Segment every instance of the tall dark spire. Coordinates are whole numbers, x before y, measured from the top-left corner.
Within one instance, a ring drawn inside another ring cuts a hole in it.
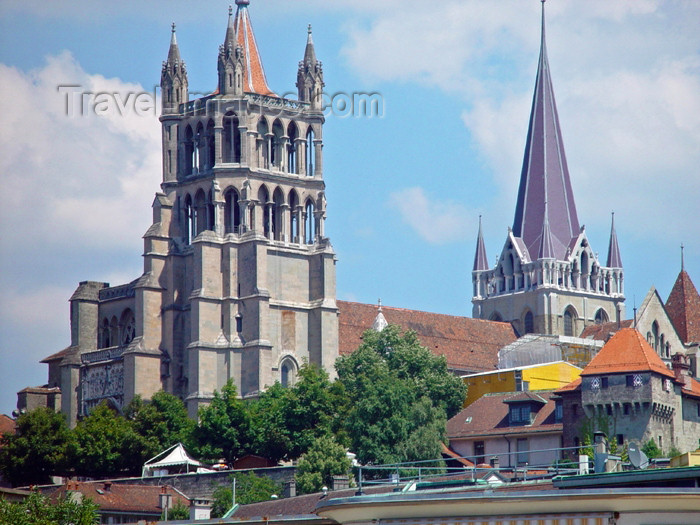
[[[312,27],[310,23],[308,26],[308,31],[307,42],[305,50],[304,59],[304,63],[309,63],[315,65],[317,61],[316,56],[314,44],[312,36]]]
[[[563,259],[571,239],[579,234],[579,224],[567,165],[551,79],[546,47],[544,2],[542,2],[541,48],[530,118],[513,228],[514,236],[522,238],[529,252],[533,254],[539,251],[541,236],[545,228],[546,217],[551,233],[553,250],[557,259]]]
[[[623,268],[621,258],[615,227],[614,216],[614,211],[612,215],[611,229],[608,252],[607,262],[606,266],[610,268]]]
[[[489,266],[482,231],[481,216],[479,216],[479,225],[476,249],[473,268],[473,271],[481,271],[488,270]]]

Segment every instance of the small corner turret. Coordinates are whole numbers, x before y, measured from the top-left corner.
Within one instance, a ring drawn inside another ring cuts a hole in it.
[[[171,29],[171,40],[167,60],[163,62],[161,75],[162,111],[162,115],[177,113],[179,105],[188,101],[188,81],[186,67],[180,56],[179,48],[176,37],[175,23],[173,23]]]
[[[324,86],[322,64],[316,57],[311,25],[309,23],[307,41],[303,60],[299,62],[297,81],[296,86],[298,90],[298,97],[300,101],[310,103],[312,109],[321,109],[322,103],[322,95]]]

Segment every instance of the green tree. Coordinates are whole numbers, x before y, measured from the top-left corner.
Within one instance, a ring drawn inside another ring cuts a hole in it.
[[[214,397],[209,405],[201,409],[199,414],[200,420],[199,424],[194,431],[195,451],[199,457],[214,461],[219,458],[224,458],[229,464],[246,454],[251,452],[254,444],[254,438],[251,426],[251,416],[248,408],[244,402],[238,398],[235,385],[230,380],[219,392],[214,392]]]
[[[83,498],[80,502],[64,496],[53,502],[37,492],[32,492],[28,498],[20,502],[9,502],[0,497],[0,523],[16,525],[94,525],[99,523],[98,507],[88,498]]]
[[[653,459],[657,458],[662,457],[662,450],[658,447],[653,438],[648,441],[642,446],[641,450],[649,459]]]
[[[212,518],[217,518],[222,517],[224,513],[230,509],[232,504],[232,484],[234,477],[236,480],[236,503],[241,504],[248,504],[267,500],[271,499],[272,495],[279,495],[282,491],[282,486],[270,478],[263,476],[258,476],[251,472],[239,472],[231,475],[229,485],[221,485],[213,492],[213,501],[211,514]]]
[[[189,519],[189,507],[180,501],[178,501],[169,509],[167,509],[167,521],[185,520]],[[166,521],[166,512],[164,509],[160,517],[161,521]]]
[[[324,435],[314,441],[306,453],[302,455],[298,463],[295,478],[298,491],[302,494],[306,494],[320,491],[324,485],[331,486],[333,476],[338,475],[350,476],[351,462],[347,456],[345,448],[341,445],[330,435]]]
[[[67,473],[69,462],[68,454],[73,441],[73,437],[63,415],[46,408],[37,408],[18,417],[16,423],[16,434],[4,434],[0,439],[0,470],[6,479],[16,486],[23,485],[48,483],[50,475]]]
[[[351,448],[361,463],[381,464],[434,459],[440,458],[440,443],[444,441],[446,419],[460,410],[466,393],[466,387],[462,381],[448,371],[444,357],[436,357],[420,344],[415,333],[409,330],[402,334],[399,327],[390,325],[379,333],[371,330],[364,333],[362,345],[353,354],[336,360],[338,377],[347,393],[349,410],[344,419],[346,430],[351,442]]]
[[[143,463],[148,459],[146,442],[134,429],[131,423],[111,409],[106,403],[101,403],[86,417],[79,422],[74,430],[76,445],[74,453],[74,460],[77,472],[81,475],[99,478],[107,477],[140,475]]]
[[[149,458],[171,446],[180,442],[188,446],[192,438],[192,434],[196,424],[193,420],[189,418],[184,404],[178,397],[160,390],[153,395],[150,401],[143,401],[140,396],[136,396],[124,410],[124,415],[131,424],[135,432],[144,439],[145,447],[145,453]]]
[[[285,416],[287,412],[286,407],[290,401],[290,389],[283,387],[277,382],[259,396],[258,400],[252,402],[250,406],[251,426],[254,439],[253,452],[274,462],[289,458],[291,446],[291,437]]]

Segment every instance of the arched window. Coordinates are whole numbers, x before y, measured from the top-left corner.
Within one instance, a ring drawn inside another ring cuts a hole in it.
[[[660,340],[659,327],[658,322],[655,320],[652,324],[652,332],[653,346],[654,350],[658,353],[660,352],[659,344]]]
[[[119,344],[119,325],[116,316],[113,316],[110,321],[110,327],[109,325],[110,333],[110,340],[111,346],[115,346]]]
[[[280,382],[283,387],[290,387],[294,385],[296,380],[296,373],[297,369],[296,364],[291,357],[286,357],[282,362],[280,366]]]
[[[524,317],[524,328],[525,334],[533,333],[534,331],[534,317],[531,311],[528,310]]]
[[[274,121],[273,126],[270,148],[270,163],[273,169],[282,170],[283,155],[282,150],[284,131],[283,127],[279,119]]]
[[[184,223],[185,235],[187,244],[191,243],[191,242],[196,235],[195,222],[195,217],[196,213],[192,201],[191,196],[187,195],[185,199],[184,218]]]
[[[207,204],[204,192],[200,189],[195,196],[193,210],[194,208],[193,234],[196,236],[206,229],[207,215]]]
[[[191,175],[194,171],[194,167],[196,166],[195,159],[194,135],[191,127],[188,125],[185,131],[184,151],[185,155],[185,175]]]
[[[195,137],[195,155],[194,164],[196,167],[198,172],[203,172],[206,168],[206,143],[203,126],[200,122],[197,127],[197,131]]]
[[[225,229],[225,233],[240,233],[241,214],[240,211],[239,197],[238,192],[234,189],[228,189],[225,194],[225,206],[224,211]]]
[[[289,141],[287,148],[287,171],[291,173],[298,173],[297,153],[296,149],[297,145],[296,140],[298,136],[297,128],[296,124],[292,121],[288,126],[287,133]]]
[[[308,244],[313,244],[317,234],[316,229],[314,213],[315,209],[312,199],[308,199],[305,204],[304,221],[305,228],[304,229],[305,242]]]
[[[269,147],[271,139],[267,122],[263,116],[258,123],[258,130],[257,128],[258,136],[257,144],[259,163],[260,167],[264,169],[270,169],[270,149]]]
[[[239,127],[239,120],[234,113],[228,113],[223,120],[223,154],[224,162],[233,163],[241,163],[241,137]]]
[[[122,315],[121,320],[121,332],[120,345],[127,345],[131,343],[135,336],[135,318],[133,313],[130,309],[126,309]]]
[[[279,187],[275,189],[273,195],[272,214],[273,236],[275,240],[279,241],[283,240],[283,229],[282,206],[284,203],[284,197],[280,188]]]
[[[308,129],[306,137],[306,174],[309,176],[313,176],[316,162],[315,155],[315,148],[314,144],[315,134],[311,125]]]
[[[574,336],[574,323],[576,315],[574,310],[572,307],[568,307],[564,313],[564,336]]]
[[[589,273],[589,260],[587,252],[583,251],[581,255],[581,274],[586,275]]]
[[[299,198],[295,190],[291,190],[289,194],[290,216],[290,234],[294,243],[299,243],[301,235],[300,229],[301,217],[302,212],[299,203]]]
[[[102,323],[100,334],[100,348],[107,348],[111,346],[110,329],[109,322],[107,318],[105,318]]]
[[[260,208],[262,212],[262,220],[263,232],[265,236],[269,238],[271,230],[271,205],[269,197],[269,193],[267,189],[264,185],[261,185],[258,194],[258,200]]]
[[[606,311],[602,308],[598,309],[598,310],[595,315],[595,324],[599,325],[605,323],[609,322],[609,318]]]
[[[215,158],[215,143],[214,128],[214,124],[213,120],[210,120],[207,126],[205,141],[206,143],[207,155],[206,166],[209,170],[214,167],[216,159]]]

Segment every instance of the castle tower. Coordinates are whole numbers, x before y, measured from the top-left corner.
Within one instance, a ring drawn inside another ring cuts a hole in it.
[[[541,48],[514,221],[495,267],[488,268],[480,222],[474,267],[472,272],[473,290],[473,317],[512,322],[520,334],[539,333],[578,336],[586,325],[622,319],[624,315],[623,271],[614,223],[611,228],[607,266],[603,266],[589,244],[584,227],[579,225],[558,116],[546,50],[544,6],[542,1]]]
[[[184,399],[191,418],[231,379],[242,396],[254,396],[277,381],[291,386],[303,361],[322,366],[331,374],[338,351],[338,311],[335,298],[335,253],[325,233],[326,205],[322,157],[324,117],[315,97],[298,100],[280,98],[268,86],[250,18],[248,0],[236,0],[236,12],[230,11],[225,35],[218,57],[218,89],[210,95],[189,101],[187,74],[173,27],[168,55],[161,72],[163,168],[161,190],[153,199],[153,222],[144,236],[144,274],[130,283],[110,287],[107,283],[81,283],[71,301],[72,346],[47,358],[54,382],[62,387],[62,409],[72,423],[104,400],[119,410],[138,394],[147,399],[161,388]],[[303,64],[313,93],[322,88],[322,72],[309,34]]]

